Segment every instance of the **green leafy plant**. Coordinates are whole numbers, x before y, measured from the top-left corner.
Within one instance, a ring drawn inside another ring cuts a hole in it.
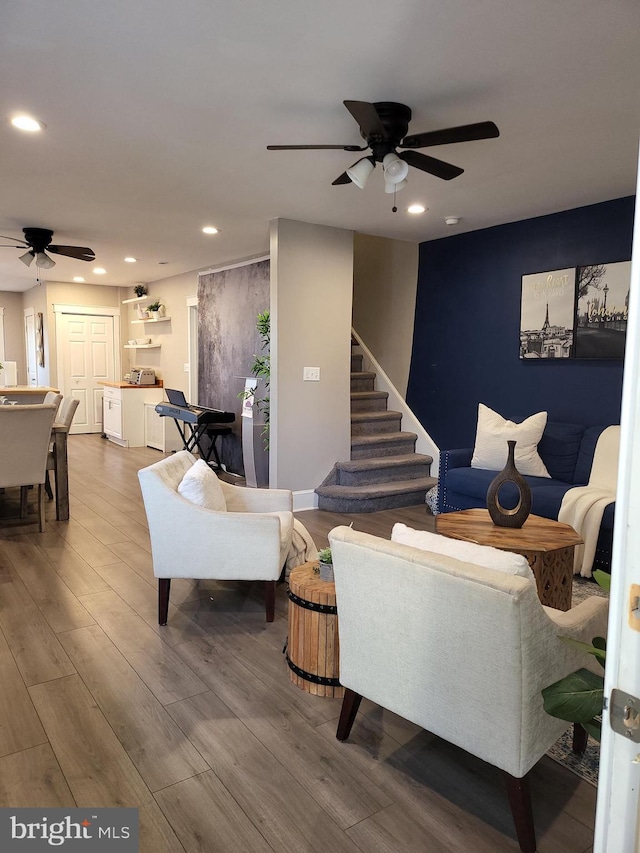
[[[593,738],[599,741],[601,736],[601,723],[599,719],[603,708],[604,694],[604,677],[582,667],[542,690],[544,710],[551,716],[568,721],[581,724]],[[572,638],[564,637],[562,639],[574,647],[594,656],[604,669],[606,658],[606,640],[601,637],[595,637],[591,644],[583,643]],[[611,579],[608,573],[598,570],[593,573],[593,577],[600,586],[608,592],[610,588]]]
[[[254,354],[254,359],[251,369],[253,376],[264,381],[264,396],[258,398],[254,396],[254,403],[257,409],[264,417],[264,426],[261,434],[263,438],[265,449],[269,449],[270,399],[269,395],[270,375],[270,314],[269,309],[257,314],[256,327],[261,339],[261,349],[264,354],[258,355]],[[241,392],[238,396],[243,399],[247,399],[254,395],[254,391],[250,390]]]
[[[156,300],[148,305],[147,308],[148,311],[153,312],[159,311],[162,306],[163,308],[163,304],[159,301],[161,300]]]
[[[136,297],[140,297],[144,295],[146,295],[147,291],[146,285],[142,284],[139,284],[134,286],[134,292]]]
[[[327,564],[332,564],[332,556],[330,547],[322,548],[318,553],[318,558],[319,562]]]

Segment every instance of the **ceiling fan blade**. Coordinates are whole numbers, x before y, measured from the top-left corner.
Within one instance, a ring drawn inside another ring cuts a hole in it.
[[[374,106],[372,103],[359,101],[350,101],[344,100],[344,104],[358,124],[361,130],[363,136],[367,139],[372,136],[379,136],[386,139],[386,131]]]
[[[364,151],[368,148],[352,145],[268,145],[266,150],[333,150],[356,151]]]
[[[405,151],[398,154],[399,158],[414,167],[438,177],[444,180],[450,180],[462,174],[464,170],[461,168],[445,162],[414,151]]]
[[[332,185],[339,185],[351,183],[351,180],[346,171],[345,171],[336,179],[332,183]]]
[[[25,241],[20,238],[16,238],[3,235],[0,235],[0,239],[5,239],[22,244],[23,246],[27,246],[28,245]],[[19,248],[22,246],[13,246],[12,242],[12,247]]]
[[[418,148],[498,137],[500,131],[493,122],[482,122],[407,136],[400,144],[402,148]]]
[[[46,250],[48,252],[62,255],[89,262],[95,260],[95,254],[92,249],[86,247],[57,245],[49,245]]]

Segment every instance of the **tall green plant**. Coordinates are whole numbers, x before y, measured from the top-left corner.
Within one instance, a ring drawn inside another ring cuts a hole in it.
[[[254,398],[254,403],[264,418],[264,426],[261,434],[263,438],[265,449],[269,448],[270,401],[269,393],[270,381],[270,315],[269,309],[257,314],[256,327],[261,339],[261,355],[254,354],[254,360],[250,370],[257,379],[263,380],[264,386],[264,396]],[[253,392],[245,391],[239,395],[245,399],[252,396]]]
[[[544,710],[550,715],[563,720],[581,724],[593,738],[599,741],[601,736],[601,723],[598,718],[602,713],[604,697],[604,677],[582,667],[542,690]],[[572,638],[564,637],[562,639],[586,653],[594,655],[604,670],[606,659],[606,640],[601,637],[595,637],[590,644],[580,642]],[[611,577],[605,572],[597,570],[592,576],[603,589],[610,591]]]

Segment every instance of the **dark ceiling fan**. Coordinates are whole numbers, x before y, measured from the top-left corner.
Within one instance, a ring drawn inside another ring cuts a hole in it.
[[[463,169],[432,157],[417,152],[413,149],[498,137],[500,132],[494,122],[483,122],[416,134],[406,135],[412,112],[408,106],[393,102],[381,102],[343,101],[344,104],[360,127],[360,133],[368,145],[361,147],[354,145],[268,145],[267,150],[310,150],[331,149],[362,152],[370,149],[372,153],[361,158],[331,183],[338,185],[353,182],[362,188],[377,161],[383,163],[386,192],[402,189],[409,165],[445,180],[450,180],[463,173]]]
[[[20,249],[27,248],[27,252],[18,259],[28,266],[35,260],[38,267],[49,269],[55,266],[55,262],[46,252],[57,254],[89,262],[95,260],[95,254],[92,249],[87,247],[60,245],[55,245],[51,243],[54,231],[47,229],[32,227],[23,227],[24,239],[8,237],[0,235],[0,238],[15,241],[10,244],[0,244],[4,247],[18,248]]]

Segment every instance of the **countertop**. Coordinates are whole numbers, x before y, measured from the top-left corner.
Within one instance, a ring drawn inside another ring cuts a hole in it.
[[[138,385],[123,381],[108,381],[100,381],[98,384],[103,386],[115,388],[147,389],[152,388],[163,388],[163,380],[157,380],[155,384],[148,384]]]
[[[39,395],[43,395],[49,392],[60,393],[58,388],[47,386],[31,386],[18,385],[14,386],[0,386],[0,395],[10,396],[13,394],[30,395],[28,394]]]

